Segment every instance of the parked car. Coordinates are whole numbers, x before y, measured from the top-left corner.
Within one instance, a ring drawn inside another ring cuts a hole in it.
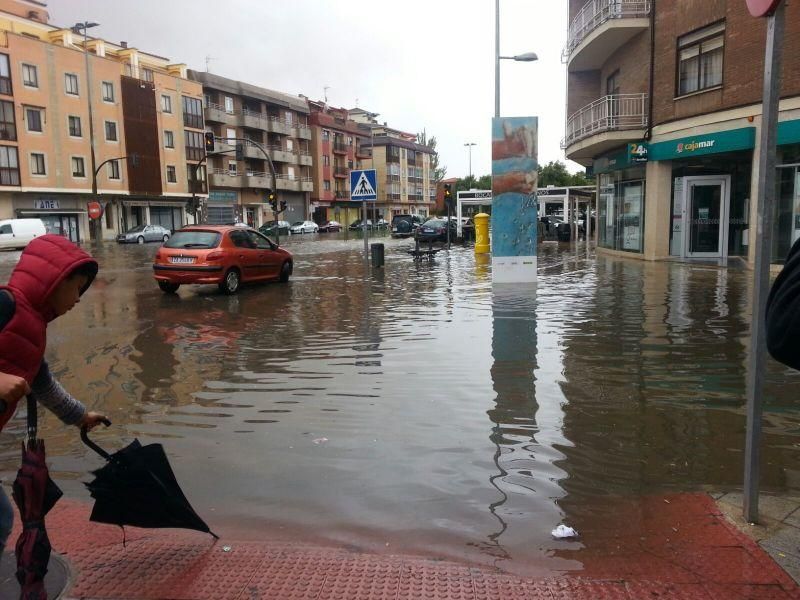
[[[171,231],[159,225],[140,225],[129,230],[117,236],[117,243],[135,243],[142,244],[146,242],[165,242],[171,237]]]
[[[416,229],[421,225],[422,220],[419,216],[406,214],[402,215],[395,215],[392,220],[391,225],[391,235],[396,238],[407,237],[411,236]]]
[[[293,269],[293,255],[260,233],[250,228],[230,226],[195,225],[183,228],[175,233],[157,252],[153,263],[154,277],[162,291],[174,294],[182,284],[217,284],[225,294],[237,293],[241,283],[271,280],[288,281]]]
[[[389,224],[385,219],[380,219],[375,223],[375,227],[378,229],[384,229],[388,228]]]
[[[0,220],[0,249],[20,249],[25,248],[30,241],[36,237],[47,234],[45,225],[41,219],[33,218],[27,219],[16,219]]]
[[[290,226],[289,230],[291,234],[295,234],[316,233],[319,231],[319,226],[315,222],[311,221],[297,221]]]
[[[363,230],[363,220],[357,220],[350,224],[349,229],[352,230]],[[372,229],[373,225],[372,221],[368,218],[366,223],[368,231]]]
[[[265,235],[272,236],[276,235],[276,229],[274,221],[269,221],[271,222],[266,223],[259,228],[259,232]],[[287,221],[278,221],[278,226],[277,230],[279,235],[287,236],[290,235],[290,230],[291,224]]]
[[[328,221],[319,227],[319,232],[337,232],[341,231],[342,226],[339,222],[335,221]]]
[[[437,241],[446,242],[448,235],[448,226],[450,231],[450,238],[451,242],[455,242],[457,235],[457,225],[454,219],[449,221],[445,219],[432,218],[421,225],[415,232],[415,238],[422,243],[432,243]]]

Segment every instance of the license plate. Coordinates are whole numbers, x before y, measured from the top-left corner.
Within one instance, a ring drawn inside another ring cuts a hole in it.
[[[396,228],[395,226],[392,230],[393,232],[397,232],[398,230],[397,226]]]
[[[170,262],[173,263],[190,264],[195,262],[195,258],[191,257],[176,257],[172,256],[174,257],[170,257]]]

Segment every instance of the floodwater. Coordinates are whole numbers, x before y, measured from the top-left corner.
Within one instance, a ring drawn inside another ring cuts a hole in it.
[[[408,552],[494,565],[511,572],[535,574],[580,570],[580,541],[553,541],[549,532],[560,523],[596,530],[609,523],[616,504],[667,491],[726,491],[740,487],[743,472],[745,369],[748,349],[749,271],[672,263],[653,264],[587,255],[584,246],[543,244],[537,288],[492,289],[490,267],[461,246],[431,263],[414,263],[406,252],[411,242],[387,240],[386,268],[374,271],[364,265],[362,243],[317,235],[287,241],[297,260],[291,283],[249,286],[233,297],[222,296],[214,287],[183,287],[176,296],[159,292],[149,265],[157,246],[103,246],[96,251],[102,272],[79,306],[50,326],[48,358],[65,386],[94,409],[106,412],[115,424],[93,437],[112,451],[135,438],[164,444],[188,498],[216,531],[236,537],[299,539],[383,552]],[[763,487],[770,492],[800,492],[800,376],[770,361],[765,413]],[[55,477],[71,498],[89,499],[81,483],[102,461],[81,444],[76,431],[47,414],[43,428]],[[0,467],[8,482],[18,464],[18,444],[24,429],[23,410],[0,436]],[[0,279],[5,280],[19,253],[0,254]]]

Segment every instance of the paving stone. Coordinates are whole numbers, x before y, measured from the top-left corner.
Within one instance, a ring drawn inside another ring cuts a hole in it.
[[[761,494],[759,497],[759,514],[781,522],[788,517],[800,507],[800,500],[794,497],[788,498]],[[719,501],[728,504],[739,507],[743,507],[743,496],[741,492],[730,492],[722,497]]]

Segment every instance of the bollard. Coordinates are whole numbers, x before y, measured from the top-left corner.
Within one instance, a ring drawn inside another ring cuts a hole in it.
[[[371,253],[372,267],[384,267],[384,255],[385,255],[383,243],[373,243],[370,245]]]
[[[472,217],[475,225],[475,246],[474,250],[475,254],[482,254],[490,252],[489,227],[489,215],[485,213],[480,213]]]

